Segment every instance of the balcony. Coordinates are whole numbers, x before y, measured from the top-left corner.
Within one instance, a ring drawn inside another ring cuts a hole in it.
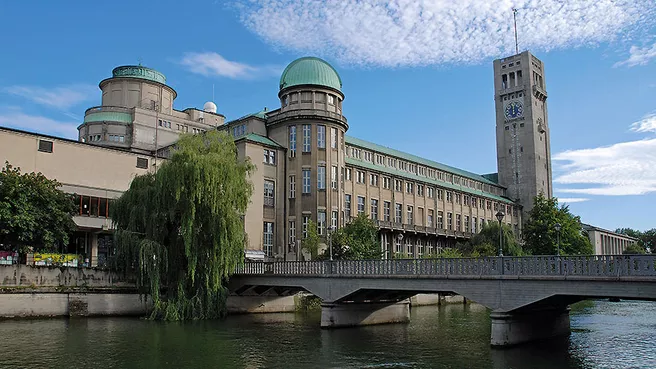
[[[129,124],[133,122],[133,118],[132,113],[133,109],[129,108],[113,106],[99,106],[90,108],[85,111],[84,123],[101,122],[117,122]]]
[[[533,85],[532,88],[533,95],[537,98],[542,101],[545,101],[547,97],[547,93],[546,92],[543,88],[537,85]]]
[[[338,121],[339,123],[346,124],[348,119],[341,114],[329,111],[316,109],[293,109],[273,115],[269,117],[270,123],[273,124],[288,119],[316,119],[317,117],[332,120]]]

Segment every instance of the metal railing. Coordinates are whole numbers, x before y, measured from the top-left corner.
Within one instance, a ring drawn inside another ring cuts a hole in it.
[[[466,277],[487,276],[524,276],[528,277],[565,276],[598,277],[652,277],[656,277],[656,255],[611,255],[609,256],[560,256],[500,257],[466,258],[410,259],[392,260],[356,260],[281,262],[247,262],[236,270],[236,275],[255,275],[320,276],[338,275],[347,276],[433,276],[437,277],[458,276]]]
[[[85,116],[89,114],[103,112],[114,112],[131,113],[132,108],[123,107],[119,106],[96,106],[94,107],[88,108],[85,112]]]

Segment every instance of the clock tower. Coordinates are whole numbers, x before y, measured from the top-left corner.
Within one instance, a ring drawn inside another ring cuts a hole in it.
[[[528,51],[522,53],[494,61],[494,77],[498,176],[499,184],[507,188],[507,197],[520,202],[525,215],[532,209],[534,197],[541,193],[546,197],[552,197],[552,177],[549,128],[548,121],[544,67],[543,63]]]

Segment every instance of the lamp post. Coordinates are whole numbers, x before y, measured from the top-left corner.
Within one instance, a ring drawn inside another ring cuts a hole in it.
[[[398,242],[401,246],[402,249],[403,247],[402,243],[401,243],[404,237],[403,234],[399,233],[396,238],[397,238]]]
[[[554,227],[557,232],[557,256],[560,256],[560,234],[562,227],[560,223],[556,223],[554,226]]]
[[[502,211],[498,211],[495,215],[499,222],[499,256],[502,257],[503,255],[502,240],[503,242],[502,235],[502,221],[505,215]]]
[[[334,229],[334,227],[332,225],[327,228],[328,235],[327,233],[329,245],[329,253],[330,261],[334,260],[333,259],[332,241],[331,236],[332,232]]]

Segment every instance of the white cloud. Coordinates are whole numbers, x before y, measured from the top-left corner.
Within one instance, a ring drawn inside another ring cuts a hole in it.
[[[78,135],[77,127],[80,123],[74,122],[57,121],[43,116],[25,114],[17,109],[8,109],[5,111],[0,112],[0,126],[2,126],[34,132],[53,135],[71,139],[77,139]]]
[[[656,21],[656,8],[651,0],[410,0],[303,0],[239,0],[236,6],[245,25],[268,42],[284,48],[330,56],[349,64],[391,66],[472,63],[492,57],[514,53],[514,40],[512,7],[520,9],[517,18],[520,48],[538,51],[580,46],[613,40],[624,33],[641,32],[643,25]]]
[[[553,156],[552,160],[564,162],[559,168],[565,173],[557,177],[553,182],[564,185],[577,185],[577,188],[560,188],[555,190],[562,193],[617,196],[624,195],[642,195],[656,191],[656,138],[619,143],[608,146],[589,149],[571,150],[559,153]]]
[[[634,123],[630,126],[631,131],[638,132],[656,132],[656,113],[652,113],[647,115],[640,120]]]
[[[656,58],[656,43],[650,47],[648,46],[642,48],[634,45],[630,47],[629,54],[629,58],[623,61],[619,62],[614,65],[616,67],[625,65],[629,67],[648,64],[651,59]]]
[[[246,64],[228,60],[219,54],[214,52],[206,52],[202,53],[191,52],[185,53],[180,63],[192,72],[206,76],[214,76],[225,77],[235,79],[250,79],[268,76],[278,75],[282,72],[282,68],[274,66],[253,66]]]
[[[28,99],[38,104],[56,108],[63,110],[68,109],[86,101],[96,98],[98,94],[97,88],[91,85],[81,84],[75,84],[67,86],[48,88],[32,86],[12,86],[2,89],[7,93]]]
[[[569,204],[573,203],[589,201],[589,199],[587,198],[558,198],[559,203],[562,204],[568,203]]]

